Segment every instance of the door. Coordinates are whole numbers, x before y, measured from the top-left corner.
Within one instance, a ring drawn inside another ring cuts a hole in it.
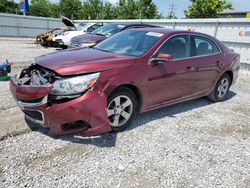
[[[189,62],[188,58],[190,57],[190,35],[181,35],[177,35],[173,36],[166,40],[163,44],[154,54],[151,58],[156,58],[160,54],[169,54],[172,56],[172,60],[167,62],[160,62],[153,64],[149,63],[148,68],[147,101],[147,108],[155,107],[164,103],[171,102],[179,99],[184,98],[191,94],[189,88],[191,83],[188,81],[187,73],[191,71],[189,67]]]
[[[191,35],[190,39],[191,49],[191,56],[189,64],[189,66],[195,71],[191,73],[193,74],[188,74],[189,79],[193,84],[190,85],[190,90],[192,91],[192,95],[198,95],[207,94],[212,88],[217,80],[219,76],[221,71],[219,70],[223,67],[224,61],[224,56],[220,49],[212,40],[207,37],[195,35]]]

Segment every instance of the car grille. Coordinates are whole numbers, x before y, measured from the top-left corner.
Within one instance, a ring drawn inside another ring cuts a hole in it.
[[[56,39],[55,42],[60,44],[64,44],[63,40],[61,39]]]
[[[57,39],[54,41],[59,42],[63,42],[62,39]]]
[[[43,116],[41,112],[37,111],[23,110],[23,111],[25,114],[26,115],[34,120],[38,120],[39,122],[43,122]]]
[[[37,103],[41,102],[44,98],[38,98],[40,99],[30,100],[18,100],[24,103]]]

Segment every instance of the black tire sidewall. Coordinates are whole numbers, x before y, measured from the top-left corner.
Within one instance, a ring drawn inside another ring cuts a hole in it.
[[[136,97],[133,91],[128,88],[124,87],[120,87],[114,91],[108,96],[107,103],[107,107],[113,99],[117,97],[117,96],[124,95],[130,98],[132,102],[133,106],[133,109],[132,114],[130,118],[123,126],[117,127],[113,127],[110,125],[112,129],[112,131],[116,132],[121,131],[125,129],[130,125],[134,118],[137,113],[138,109],[138,102]]]
[[[216,84],[215,88],[213,92],[214,97],[216,101],[221,102],[225,100],[227,96],[231,83],[231,80],[229,75],[227,74],[223,74],[220,78]],[[226,94],[221,98],[219,97],[217,93],[219,85],[220,85],[222,79],[223,79],[226,78],[228,80],[229,84]]]

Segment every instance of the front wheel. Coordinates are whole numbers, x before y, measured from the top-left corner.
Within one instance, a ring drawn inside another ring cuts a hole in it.
[[[216,84],[215,88],[213,90],[208,97],[211,100],[215,102],[220,102],[225,100],[229,90],[231,84],[231,80],[229,75],[225,73],[225,74],[222,75]]]
[[[119,131],[123,130],[128,127],[137,112],[138,104],[135,94],[129,89],[125,87],[122,87],[115,91],[108,97],[107,110],[109,122],[111,127],[113,131]]]

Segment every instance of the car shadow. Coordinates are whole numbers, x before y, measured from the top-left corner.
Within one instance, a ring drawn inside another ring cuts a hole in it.
[[[134,120],[129,128],[123,131],[123,132],[130,131],[136,128],[144,125],[152,121],[166,117],[175,118],[178,114],[189,111],[193,109],[204,107],[212,104],[214,103],[205,98],[201,98],[197,99],[162,108],[148,112],[140,114]],[[54,139],[58,139],[71,142],[73,143],[94,145],[100,147],[113,147],[116,145],[117,135],[119,133],[115,133],[111,132],[112,133],[108,133],[97,136],[89,137],[85,137],[81,134],[75,134],[65,135],[53,137]],[[26,124],[30,127],[32,131],[36,131],[46,135],[49,136],[48,134],[48,130],[31,122],[26,118],[25,117]],[[226,100],[230,100],[237,94],[231,91],[230,91],[227,96]]]

